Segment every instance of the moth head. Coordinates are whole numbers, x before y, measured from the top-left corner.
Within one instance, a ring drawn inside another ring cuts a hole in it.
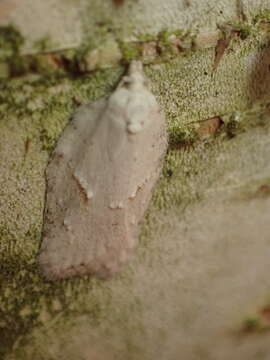
[[[147,124],[145,123],[147,122],[142,114],[143,112],[138,109],[138,111],[133,112],[132,116],[129,116],[128,120],[126,124],[128,133],[132,134],[136,134],[140,132],[144,129]]]

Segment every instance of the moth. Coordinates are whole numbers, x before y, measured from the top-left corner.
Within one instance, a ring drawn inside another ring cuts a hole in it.
[[[163,155],[166,149],[167,141],[164,117],[153,94],[149,91],[141,62],[133,61],[130,65],[128,74],[122,80],[116,89],[108,99],[102,99],[90,104],[80,106],[71,121],[62,133],[46,170],[47,190],[44,215],[43,238],[38,259],[41,271],[48,280],[61,279],[77,275],[92,274],[105,278],[120,270],[131,254],[138,240],[139,224],[148,205],[153,187],[159,175]]]

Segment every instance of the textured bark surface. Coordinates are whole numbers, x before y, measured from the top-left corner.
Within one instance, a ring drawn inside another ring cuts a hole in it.
[[[160,1],[127,1],[116,7],[110,2],[92,1],[92,18],[81,5],[84,30],[86,37],[92,34],[94,19],[107,19],[114,30],[119,23],[119,32],[130,36],[129,29],[137,28],[141,34],[158,32],[162,28],[196,27],[203,32],[206,27],[214,31],[218,22],[251,20],[259,16],[263,21],[260,27],[253,27],[251,21],[247,38],[234,36],[224,51],[214,72],[216,52],[215,45],[177,56],[144,67],[153,92],[166,116],[170,142],[162,173],[140,231],[139,248],[131,264],[110,281],[102,281],[88,276],[53,283],[47,282],[40,276],[36,262],[41,236],[45,189],[45,171],[50,153],[78,104],[96,100],[112,93],[124,72],[121,66],[77,77],[29,75],[4,81],[0,84],[0,130],[1,134],[0,161],[0,355],[4,360],[57,359],[109,359],[175,360],[181,357],[190,360],[214,359],[225,360],[268,360],[270,352],[270,333],[269,310],[270,303],[269,252],[270,162],[269,119],[270,93],[268,13],[259,11],[270,6],[269,1],[245,1],[241,2],[227,1],[177,1]],[[33,38],[40,39],[44,34],[26,28],[38,29],[38,16],[31,21],[26,20],[20,28],[26,38],[25,51],[31,51]],[[61,26],[59,32],[79,34],[76,44],[81,42],[80,29],[70,20],[67,27]],[[53,25],[54,17],[48,16],[45,27],[57,37],[58,33]],[[69,7],[75,9],[73,1],[66,2],[65,19],[69,19]],[[43,2],[43,7],[50,6],[55,10],[64,3]],[[5,11],[22,18],[23,12],[10,10],[6,5]],[[69,35],[66,46],[74,43]],[[62,16],[55,22],[61,25]],[[34,7],[42,6],[36,1]],[[30,8],[25,6],[25,15]]]
[[[117,6],[113,0],[68,0],[49,0],[45,2],[41,0],[32,1],[28,0],[2,0],[0,6],[0,25],[13,24],[19,28],[26,40],[25,47],[25,52],[36,52],[39,40],[49,39],[48,49],[63,48],[72,48],[78,46],[86,39],[95,41],[97,34],[109,27],[111,32],[118,35],[122,38],[137,38],[141,35],[153,35],[163,30],[190,29],[204,31],[216,30],[218,26],[230,21],[239,22],[253,19],[254,15],[270,7],[269,0],[190,0],[147,0],[124,0],[122,6]]]

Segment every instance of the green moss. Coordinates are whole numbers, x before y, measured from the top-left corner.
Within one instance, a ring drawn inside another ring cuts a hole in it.
[[[173,34],[173,33],[167,30],[165,30],[161,31],[158,35],[158,38],[164,45],[165,46],[169,43],[170,39],[170,38]]]
[[[0,103],[5,104],[5,110],[9,109],[14,114],[16,114],[22,119],[26,117],[32,119],[32,125],[35,129],[35,135],[38,135],[43,150],[51,152],[58,137],[69,119],[69,114],[76,108],[76,104],[72,99],[78,92],[84,101],[94,100],[113,87],[122,72],[121,67],[112,74],[108,71],[98,71],[93,74],[73,80],[69,80],[62,77],[46,77],[38,79],[34,84],[30,83],[29,86],[34,86],[35,90],[34,92],[25,93],[24,88],[28,82],[22,81],[18,81],[15,92],[13,87],[14,83],[3,83],[1,86]],[[57,92],[52,91],[54,88],[58,88]],[[22,96],[17,96],[19,92]]]
[[[245,23],[233,23],[232,26],[234,31],[238,32],[240,39],[243,40],[247,39],[255,30],[252,26],[252,25]]]
[[[262,333],[269,332],[270,328],[269,314],[270,310],[269,306],[262,308],[258,310],[257,314],[246,318],[243,322],[242,327],[242,332],[248,334],[257,334]]]
[[[0,62],[9,66],[8,73],[9,76],[17,75],[25,72],[29,70],[29,66],[28,59],[21,56],[20,53],[20,49],[24,42],[23,37],[17,29],[10,25],[5,27],[0,27]]]
[[[19,54],[18,50],[22,43],[22,38],[18,32],[12,28],[2,28],[3,35],[2,38],[5,45],[0,52],[0,59],[12,58],[10,75],[20,75],[32,71],[44,74],[69,74],[73,76],[83,72],[89,71],[86,65],[88,53],[98,48],[110,38],[118,42],[120,48],[123,56],[123,62],[128,63],[133,60],[142,58],[144,42],[152,41],[156,43],[157,53],[151,57],[151,63],[162,62],[187,54],[193,47],[194,40],[196,31],[192,33],[190,31],[179,29],[172,31],[166,29],[155,35],[146,34],[138,36],[137,41],[128,42],[123,40],[118,33],[117,29],[112,30],[109,19],[95,29],[95,33],[85,36],[83,43],[79,48],[71,50],[61,51],[56,53],[38,54],[21,58]],[[224,37],[228,37],[232,33],[239,33],[239,39],[243,40],[254,35],[258,32],[258,27],[255,20],[252,26],[248,23],[231,22],[220,27]],[[53,45],[49,37],[45,37],[35,42],[35,47],[37,51],[42,52],[52,49]],[[267,13],[259,15],[261,19],[267,19]],[[100,68],[98,63],[96,66],[93,70]],[[1,51],[4,53],[1,58]],[[0,35],[0,45],[1,43],[1,33]],[[112,62],[116,61],[113,57]],[[243,49],[241,51],[249,51]],[[17,56],[13,56],[16,52]],[[241,56],[245,55],[242,52]]]
[[[262,22],[270,23],[270,10],[264,9],[266,10],[261,11],[258,15],[255,16],[253,20],[253,24],[256,24]]]
[[[36,308],[38,297],[31,280],[32,276],[32,266],[23,262],[20,258],[13,256],[8,259],[5,255],[5,259],[1,259],[1,274],[0,278],[1,284],[0,311],[1,321],[0,330],[1,342],[0,355],[3,356],[11,347],[18,335],[23,333],[28,330],[33,326],[33,321],[37,318]],[[25,317],[21,312],[22,308],[28,304],[31,306],[31,312]],[[17,292],[15,288],[19,284],[21,291]]]
[[[239,121],[239,113],[235,112],[231,113],[233,114],[228,114],[224,116],[223,116],[222,120],[224,121],[225,127],[225,131],[228,137],[228,138],[232,138],[238,134],[242,131],[241,127],[241,123]]]
[[[19,31],[14,27],[10,25],[8,26],[0,27],[0,60],[2,61],[4,60],[8,60],[15,56],[18,56],[20,49],[21,45],[23,44],[24,40]]]
[[[67,317],[72,314],[76,314],[78,311],[87,313],[89,321],[96,327],[107,315],[108,304],[110,301],[110,292],[104,288],[101,295],[94,289],[102,287],[102,283],[98,280],[86,278],[80,279],[73,279],[70,281],[48,282],[41,278],[35,262],[32,257],[25,259],[22,258],[21,254],[9,256],[2,254],[0,268],[0,334],[1,338],[0,357],[3,358],[5,354],[9,353],[15,341],[19,339],[24,334],[30,333],[32,328],[50,322],[64,310]],[[91,293],[91,288],[94,294],[90,302],[84,309],[80,299],[84,296],[85,292]],[[25,345],[25,340],[21,339],[20,346]]]
[[[36,51],[42,54],[31,55],[23,57],[19,56],[19,48],[23,41],[15,41],[17,38],[13,36],[15,42],[9,42],[9,38],[6,39],[8,46],[2,48],[3,54],[6,53],[6,56],[0,54],[0,60],[8,58],[10,62],[11,74],[13,76],[24,74],[30,71],[40,73],[46,75],[55,74],[56,76],[67,73],[75,75],[79,72],[84,72],[88,70],[85,64],[86,58],[92,50],[99,48],[99,46],[107,41],[109,37],[113,38],[109,24],[105,24],[97,29],[95,35],[91,34],[91,37],[85,38],[83,44],[77,49],[55,52],[43,53],[57,46],[53,45],[50,37],[45,37],[36,41],[34,45]],[[163,59],[172,57],[177,55],[178,51],[172,40],[177,37],[181,39],[183,47],[191,47],[192,39],[186,31],[185,34],[182,30],[170,31],[165,30],[160,32],[157,36],[153,36],[147,35],[139,37],[138,42],[128,42],[118,39],[117,41],[122,53],[124,63],[128,63],[133,60],[141,58],[143,42],[151,40],[156,42]],[[5,28],[3,31],[3,39],[10,29]],[[14,30],[10,33],[15,34],[21,39],[19,33]],[[186,45],[189,41],[189,46]]]
[[[138,40],[141,42],[143,42],[156,41],[157,37],[156,36],[152,34],[149,34],[145,33],[147,34],[139,34],[138,36]]]
[[[123,61],[125,63],[129,63],[133,60],[139,59],[141,55],[141,49],[139,44],[137,43],[127,43],[123,41],[119,40],[118,42],[121,53],[122,51]]]
[[[185,50],[186,51],[192,48],[194,38],[194,34],[192,34],[188,31],[184,31],[180,29],[175,31],[171,31],[165,30],[160,32],[157,37],[157,45],[159,50],[159,54],[163,61],[168,60],[175,57],[181,53]]]
[[[50,36],[44,36],[44,37],[40,39],[35,41],[33,46],[36,51],[41,52],[47,51],[50,50],[56,46],[53,42]]]
[[[268,126],[269,120],[269,113],[270,115],[269,108],[270,104],[267,99],[256,103],[251,107],[243,111],[235,111],[231,113],[222,116],[222,120],[224,123],[223,130],[229,138],[232,138],[243,132],[245,132],[252,128],[259,127],[263,127]]]
[[[104,22],[104,24],[100,25],[96,30],[95,32],[90,34],[89,36],[85,36],[85,37],[81,46],[77,49],[76,48],[76,53],[73,57],[78,66],[81,70],[84,70],[84,65],[85,59],[89,53],[90,52],[95,49],[99,48],[101,44],[105,43],[112,35],[110,26],[109,22]]]
[[[182,126],[175,127],[177,126],[171,128],[170,130],[169,137],[169,145],[172,147],[178,147],[178,148],[193,144],[198,138],[198,135],[196,131],[194,123],[190,125]]]
[[[10,68],[9,64],[4,62],[2,64],[0,61],[0,79],[4,79],[9,77],[10,75]]]
[[[246,332],[255,332],[260,330],[260,323],[259,318],[255,317],[249,317],[243,321],[243,331]]]

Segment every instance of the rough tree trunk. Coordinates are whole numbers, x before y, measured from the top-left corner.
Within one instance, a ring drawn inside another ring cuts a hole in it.
[[[0,134],[0,358],[7,360],[71,359],[190,360],[231,359],[235,360],[270,359],[270,283],[269,270],[270,248],[270,143],[269,139],[270,70],[270,1],[236,0],[124,0],[48,0],[1,0],[0,5]],[[78,104],[91,101],[107,95],[115,88],[130,61],[135,58],[142,60],[153,91],[166,114],[170,142],[162,174],[154,192],[151,204],[141,226],[140,244],[131,262],[122,273],[107,282],[87,277],[55,282],[44,282],[37,269],[36,256],[40,245],[45,188],[44,170],[55,143]]]

